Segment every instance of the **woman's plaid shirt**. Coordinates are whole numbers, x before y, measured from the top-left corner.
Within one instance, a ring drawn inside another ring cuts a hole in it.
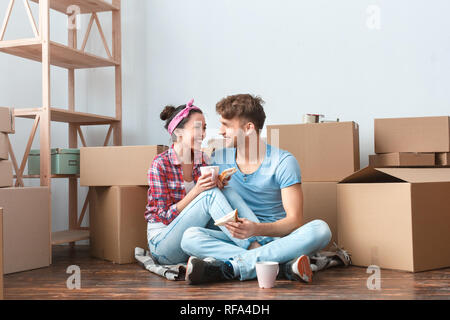
[[[176,207],[176,203],[183,199],[186,195],[182,170],[182,166],[172,146],[168,150],[156,156],[148,172],[148,182],[149,186],[148,193],[148,203],[146,208],[145,217],[148,222],[154,223],[161,222],[167,225],[177,217],[179,213]],[[200,167],[208,164],[207,156],[203,152],[199,152],[194,155],[193,178],[196,183],[201,174]]]

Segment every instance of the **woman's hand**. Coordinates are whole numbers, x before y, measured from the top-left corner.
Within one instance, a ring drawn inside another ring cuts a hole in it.
[[[228,230],[229,230],[231,235],[235,238],[240,239],[246,239],[257,235],[257,229],[258,223],[252,221],[244,218],[240,218],[239,217],[238,222],[229,222],[225,225]]]
[[[216,181],[212,180],[211,181],[212,173],[208,173],[199,177],[195,186],[192,190],[196,195],[198,195],[204,191],[211,189],[215,187],[216,187]]]

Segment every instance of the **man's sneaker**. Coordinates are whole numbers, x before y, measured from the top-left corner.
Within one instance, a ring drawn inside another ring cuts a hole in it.
[[[311,269],[309,257],[307,255],[303,255],[298,258],[292,260],[283,265],[283,270],[285,275],[287,279],[294,280],[301,280],[307,283],[311,283],[313,274]]]
[[[191,285],[206,283],[211,282],[216,282],[233,279],[234,275],[234,271],[232,266],[218,260],[210,258],[203,260],[193,256],[191,256],[187,263],[185,280]]]

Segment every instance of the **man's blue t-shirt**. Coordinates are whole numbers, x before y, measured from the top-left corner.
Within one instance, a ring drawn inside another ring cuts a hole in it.
[[[227,148],[216,151],[212,157],[210,164],[220,166],[220,172],[228,168],[234,167],[238,170],[232,177],[229,184],[243,199],[256,215],[261,222],[273,222],[286,217],[282,202],[281,193],[281,189],[288,187],[301,182],[301,174],[299,165],[295,157],[287,151],[274,147],[270,145],[266,145],[266,155],[260,167],[253,174],[243,174],[239,169],[236,163],[236,148]]]

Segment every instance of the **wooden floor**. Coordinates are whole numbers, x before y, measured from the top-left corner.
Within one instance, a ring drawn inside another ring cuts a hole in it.
[[[158,300],[163,299],[226,299],[244,300],[257,299],[271,300],[276,299],[443,299],[450,300],[450,268],[413,274],[414,273],[385,270],[381,270],[381,291],[367,290],[367,280],[370,275],[365,268],[354,267],[327,269],[316,274],[312,284],[306,284],[294,281],[278,280],[275,289],[259,289],[256,280],[240,282],[235,281],[199,286],[189,286],[183,281],[168,281],[143,269],[136,264],[117,265],[90,257],[88,246],[76,246],[73,250],[66,246],[55,246],[53,250],[53,263],[51,267],[9,275],[4,277],[5,299],[144,299]],[[66,286],[66,280],[70,275],[65,272],[69,265],[78,265],[81,270],[81,290],[69,290]]]

